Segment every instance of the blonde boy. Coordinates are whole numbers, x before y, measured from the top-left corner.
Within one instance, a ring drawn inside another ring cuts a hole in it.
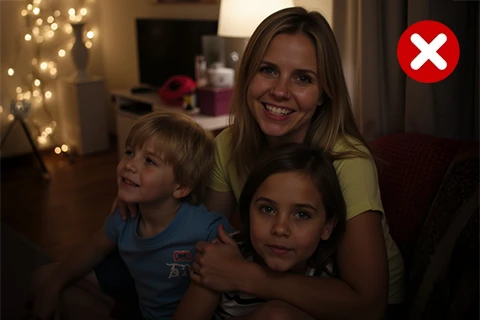
[[[93,238],[59,265],[35,297],[33,313],[45,320],[56,312],[56,305],[63,290],[75,280],[88,275],[89,279],[95,279],[98,286],[104,289],[104,284],[111,280],[106,278],[118,271],[114,263],[100,271],[91,272],[102,260],[117,249],[134,281],[141,313],[143,319],[170,319],[190,282],[189,271],[195,252],[195,246],[198,241],[210,241],[217,237],[217,231],[220,224],[231,230],[229,223],[224,216],[207,211],[201,203],[204,190],[214,159],[214,141],[212,136],[186,115],[177,113],[155,112],[140,118],[132,128],[126,141],[126,152],[117,167],[118,199],[138,205],[139,213],[137,217],[123,220],[118,211],[107,217],[103,229],[96,233]]]

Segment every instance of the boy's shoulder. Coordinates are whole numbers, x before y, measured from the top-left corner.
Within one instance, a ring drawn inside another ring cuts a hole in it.
[[[188,216],[189,224],[198,230],[202,229],[207,230],[211,230],[212,228],[216,230],[219,224],[223,224],[227,231],[233,231],[229,221],[223,214],[215,213],[217,212],[208,211],[204,205],[200,205],[184,204],[188,209]]]

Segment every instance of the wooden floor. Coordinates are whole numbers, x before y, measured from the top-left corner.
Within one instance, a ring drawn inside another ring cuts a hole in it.
[[[57,260],[61,259],[70,253],[73,248],[86,239],[103,225],[103,221],[108,214],[116,192],[116,183],[115,172],[117,160],[117,152],[113,142],[107,151],[82,157],[77,156],[71,161],[65,155],[57,155],[52,152],[44,152],[43,158],[51,176],[50,182],[43,180],[39,167],[32,155],[12,158],[2,159],[1,166],[1,221],[42,248],[47,253]]]

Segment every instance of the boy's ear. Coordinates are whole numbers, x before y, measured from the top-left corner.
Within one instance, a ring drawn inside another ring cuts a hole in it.
[[[329,239],[337,223],[337,219],[333,218],[329,220],[331,221],[327,221],[323,229],[323,231],[321,237],[322,240],[325,241]]]
[[[192,190],[193,189],[189,186],[184,184],[177,184],[175,189],[173,195],[175,198],[180,199],[184,198],[189,195]]]

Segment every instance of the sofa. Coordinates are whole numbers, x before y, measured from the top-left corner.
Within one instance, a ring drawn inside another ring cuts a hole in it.
[[[400,319],[479,319],[479,143],[475,141],[459,141],[412,133],[402,133],[379,138],[370,144],[376,161],[379,175],[379,184],[384,208],[391,234],[402,253],[405,261],[406,279],[406,297]]]

